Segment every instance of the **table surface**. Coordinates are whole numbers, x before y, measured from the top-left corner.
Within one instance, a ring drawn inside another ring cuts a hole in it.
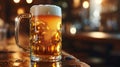
[[[62,51],[62,60],[58,62],[30,62],[29,53],[23,51],[18,47],[17,46],[15,43],[14,37],[12,38],[11,38],[3,42],[0,41],[0,67],[90,67],[89,65],[79,60],[73,56],[69,54],[64,51]]]
[[[107,41],[114,43],[119,42],[120,40],[120,33],[112,33],[98,32],[83,32],[79,33],[75,35],[63,35],[68,38],[81,40],[85,40],[93,42],[109,42]]]

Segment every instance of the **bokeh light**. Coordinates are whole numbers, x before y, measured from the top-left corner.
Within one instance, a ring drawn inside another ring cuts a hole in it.
[[[83,8],[89,8],[89,2],[88,1],[84,1],[83,4]]]
[[[96,38],[102,38],[109,37],[109,35],[105,34],[102,32],[93,32],[88,34],[91,35],[89,36]]]
[[[27,3],[30,4],[34,1],[32,0],[26,0]]]
[[[102,2],[102,0],[95,0],[96,5],[97,4],[101,4]]]
[[[70,29],[70,33],[72,34],[76,34],[76,27],[72,26]]]
[[[25,12],[23,8],[19,8],[17,11],[18,16],[20,14],[26,13]]]
[[[13,0],[15,4],[16,3],[19,3],[21,1],[19,0]]]
[[[80,0],[73,0],[73,5],[76,9],[77,6],[78,8],[80,4]]]

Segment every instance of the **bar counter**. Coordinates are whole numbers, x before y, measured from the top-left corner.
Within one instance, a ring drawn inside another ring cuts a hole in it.
[[[81,61],[73,56],[69,54],[64,51],[62,51],[62,60],[58,62],[31,62],[29,57],[29,53],[23,51],[15,44],[15,40],[13,36],[12,38],[8,39],[2,43],[1,41],[0,44],[0,67],[90,67],[89,65],[84,62]]]

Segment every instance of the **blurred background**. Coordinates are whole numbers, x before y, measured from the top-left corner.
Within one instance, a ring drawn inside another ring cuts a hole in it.
[[[73,55],[82,61],[86,62],[87,63],[93,67],[119,67],[120,57],[120,0],[0,0],[0,28],[7,27],[7,38],[14,36],[15,21],[16,16],[25,13],[29,13],[29,10],[32,5],[45,4],[52,4],[60,6],[62,9],[62,24],[63,46],[63,50]],[[30,31],[25,29],[30,28],[25,26],[25,25],[29,25],[29,20],[22,23],[21,31],[22,29],[24,32],[28,32]],[[0,30],[1,32],[1,28]]]

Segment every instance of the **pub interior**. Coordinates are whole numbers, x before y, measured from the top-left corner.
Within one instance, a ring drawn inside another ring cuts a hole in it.
[[[29,10],[32,5],[45,4],[51,4],[60,6],[62,9],[62,49],[72,55],[84,62],[88,64],[92,67],[119,67],[120,65],[120,42],[120,0],[0,0],[0,29],[3,26],[7,27],[7,35],[6,33],[7,39],[8,39],[14,36],[15,20],[16,16],[25,13],[29,13]],[[29,30],[27,26],[29,21],[29,20],[25,19],[28,21],[23,20],[21,24],[22,25],[21,29],[22,31],[21,32],[28,34]],[[0,35],[0,40],[1,38],[1,33]]]

